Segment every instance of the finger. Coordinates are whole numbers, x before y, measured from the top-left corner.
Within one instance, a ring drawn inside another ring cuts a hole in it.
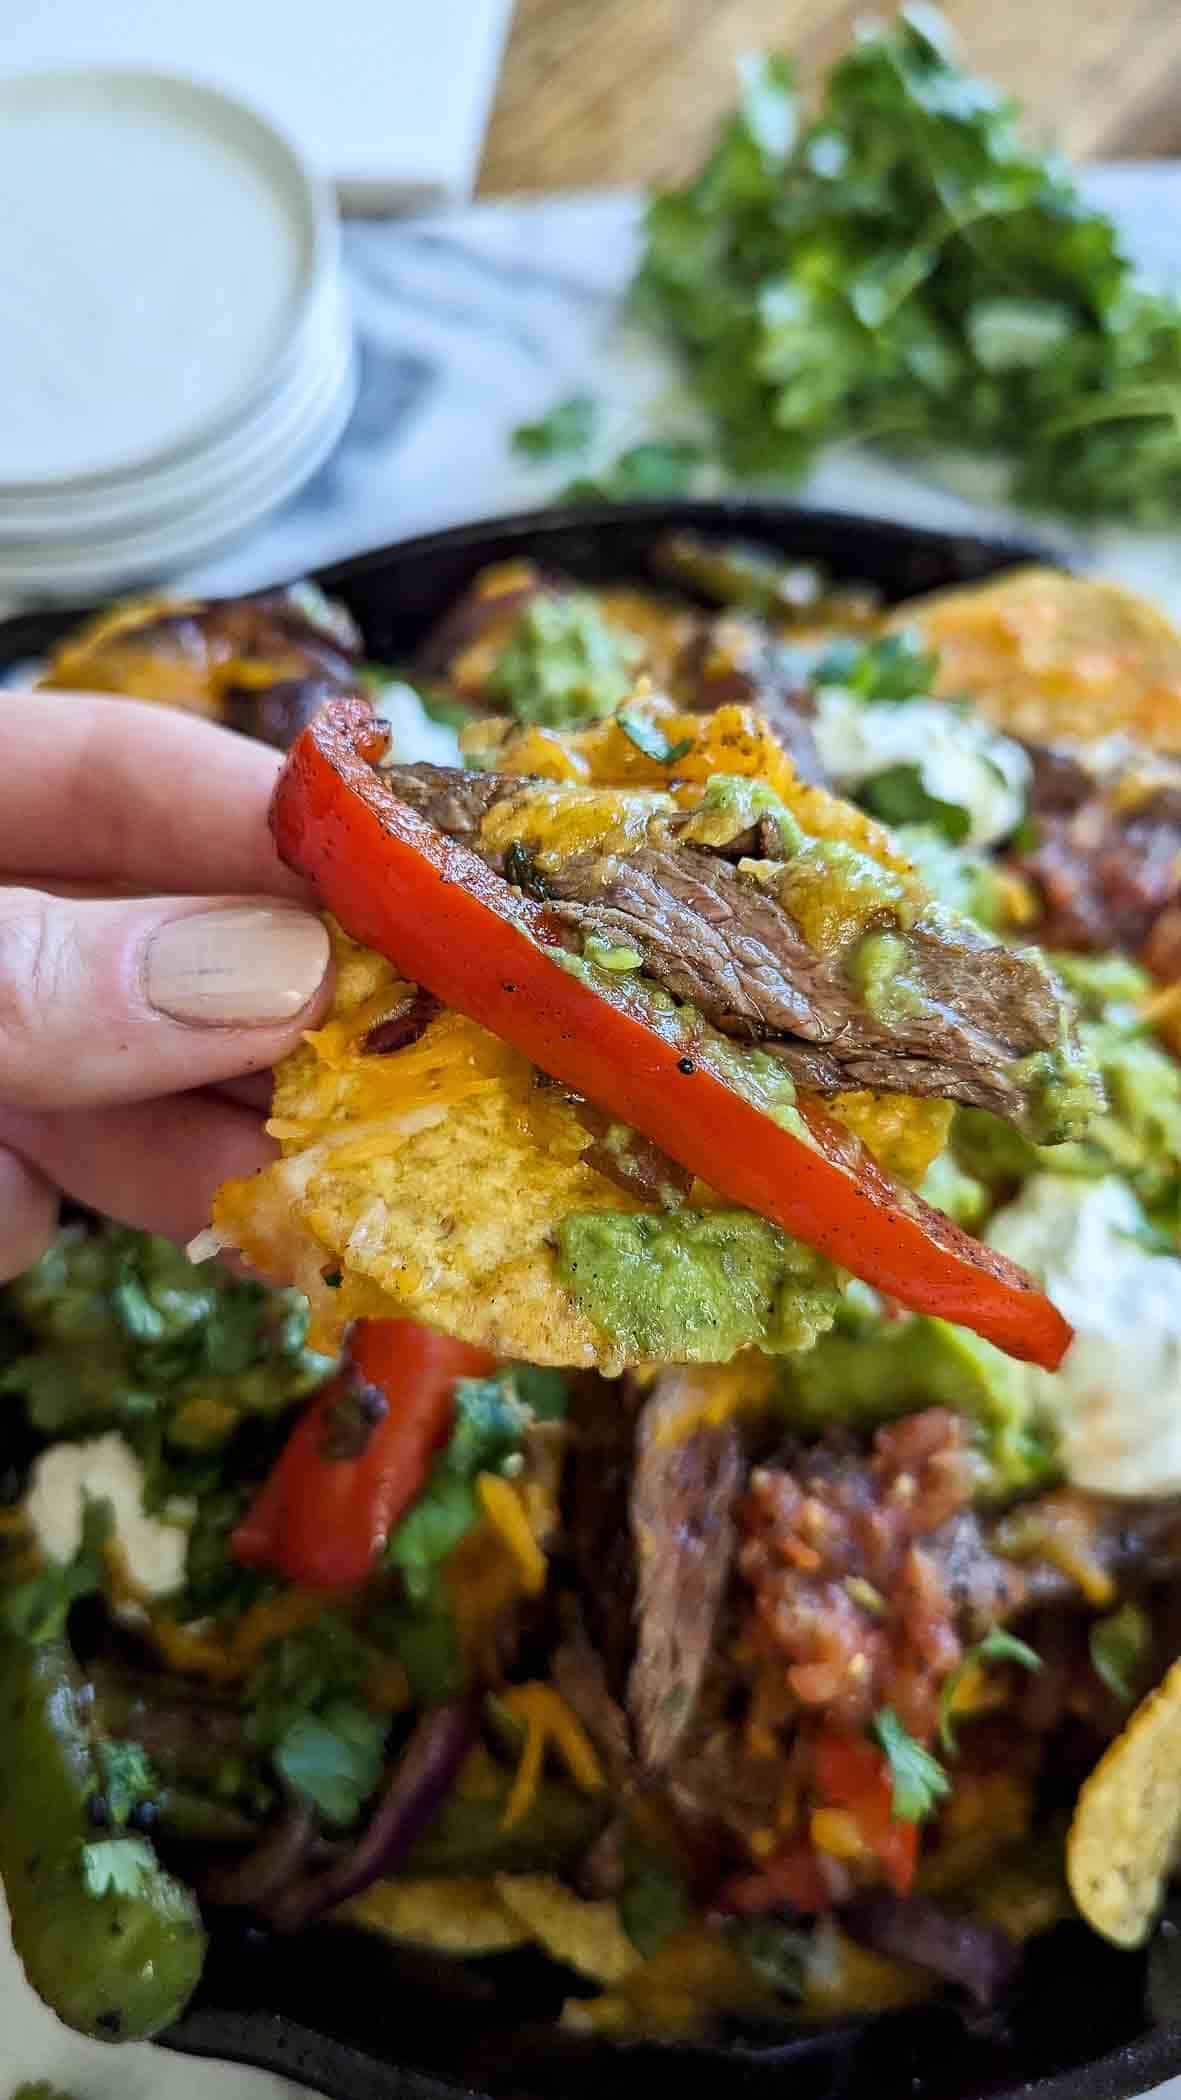
[[[217,1098],[199,1093],[120,1108],[64,1114],[23,1113],[0,1108],[0,1146],[7,1146],[72,1199],[128,1225],[159,1233],[182,1244],[208,1224],[214,1193],[224,1179],[251,1174],[274,1158],[278,1150],[256,1115]]]
[[[268,1070],[219,1083],[214,1090],[219,1098],[228,1100],[264,1118],[270,1115],[274,1088],[274,1074]]]
[[[151,891],[233,891],[303,897],[307,889],[282,866],[266,825],[269,798],[282,759],[267,747],[172,709],[107,695],[0,692],[0,875],[121,882]]]
[[[176,1093],[265,1069],[292,1048],[325,1001],[329,937],[318,918],[289,904],[259,898],[145,899],[78,902],[30,890],[0,890],[0,1101],[30,1108],[78,1108]]]
[[[45,1177],[10,1150],[0,1147],[0,1283],[7,1282],[33,1265],[49,1245],[57,1225],[58,1203],[56,1191]]]

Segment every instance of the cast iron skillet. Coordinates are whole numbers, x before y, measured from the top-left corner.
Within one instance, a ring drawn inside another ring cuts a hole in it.
[[[545,2020],[579,1984],[530,1955],[462,1965],[392,1952],[373,1936],[324,1927],[285,1944],[215,1918],[207,1972],[195,2004],[166,2038],[170,2048],[278,2070],[341,2100],[454,2100],[458,2092],[494,2100],[648,2100],[654,2081],[676,2080],[679,2100],[708,2100],[722,2085],[728,2100],[1129,2100],[1181,2069],[1181,2024],[1155,2025],[1144,2008],[1144,1960],[1118,1954],[1080,1927],[1064,1925],[1029,1950],[1019,2000],[1000,2022],[972,2026],[942,2007],[842,2024],[792,2039],[746,2032],[714,2047],[595,2047],[554,2033]],[[521,555],[589,583],[650,578],[652,541],[670,527],[759,541],[788,556],[819,561],[838,580],[872,582],[892,601],[952,583],[979,580],[1043,554],[1033,546],[768,505],[691,502],[547,512],[442,532],[359,557],[322,573],[318,579],[356,617],[373,660],[405,663],[482,567]],[[54,610],[0,624],[0,672],[47,649],[79,616]]]

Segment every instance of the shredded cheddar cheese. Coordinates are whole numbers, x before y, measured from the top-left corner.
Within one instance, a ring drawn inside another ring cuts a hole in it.
[[[485,1472],[477,1480],[477,1492],[489,1522],[517,1562],[520,1571],[522,1592],[527,1595],[541,1594],[545,1586],[547,1563],[530,1526],[520,1494],[512,1483],[498,1475]]]
[[[272,1598],[261,1600],[250,1608],[231,1631],[182,1624],[164,1610],[151,1613],[147,1631],[168,1665],[180,1673],[206,1676],[214,1681],[233,1683],[245,1677],[270,1643],[311,1623],[325,1613],[324,1592],[292,1586]]]
[[[573,1781],[585,1792],[600,1792],[605,1781],[600,1761],[580,1721],[567,1704],[552,1687],[537,1681],[508,1689],[501,1697],[506,1711],[525,1724],[525,1742],[504,1815],[503,1826],[507,1831],[517,1826],[528,1813],[534,1801],[547,1748],[552,1748],[560,1757]]]

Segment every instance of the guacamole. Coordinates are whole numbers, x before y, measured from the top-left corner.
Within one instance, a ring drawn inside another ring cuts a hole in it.
[[[495,663],[487,683],[488,700],[520,721],[555,727],[612,714],[631,690],[632,674],[641,651],[638,642],[609,628],[592,596],[576,593],[537,596],[523,611]]]
[[[793,1428],[814,1436],[833,1423],[864,1431],[927,1407],[945,1406],[976,1421],[981,1431],[981,1494],[1005,1498],[1040,1485],[1055,1471],[1053,1432],[1035,1411],[1021,1367],[971,1332],[934,1318],[917,1318],[884,1322],[858,1336],[828,1334],[805,1356],[782,1366],[776,1403]]]
[[[682,1210],[671,1214],[600,1212],[568,1215],[559,1229],[559,1275],[589,1319],[617,1341],[627,1354],[653,1361],[723,1363],[751,1345],[775,1356],[808,1349],[833,1325],[839,1298],[837,1271],[820,1256],[750,1212]]]
[[[1116,1173],[1130,1186],[1152,1219],[1174,1237],[1181,1191],[1181,1068],[1149,1031],[1141,1015],[1152,990],[1151,980],[1138,967],[1122,958],[1053,957],[1054,966],[1077,1001],[1081,1017],[1079,1031],[1084,1057],[1098,1071],[1106,1098],[1104,1110],[1090,1118],[1083,1138],[1045,1150],[983,1110],[960,1109],[954,1127],[954,1151],[961,1168],[994,1190],[1005,1190],[1040,1170],[1091,1178]]]

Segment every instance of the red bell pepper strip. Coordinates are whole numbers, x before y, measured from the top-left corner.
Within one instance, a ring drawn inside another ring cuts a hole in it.
[[[908,1307],[970,1327],[1015,1356],[1054,1369],[1068,1347],[1072,1329],[1023,1270],[977,1242],[882,1171],[862,1145],[812,1100],[800,1103],[808,1133],[783,1128],[695,1055],[679,1013],[637,1012],[624,985],[599,990],[560,966],[545,906],[520,895],[466,848],[445,836],[396,798],[374,764],[385,752],[389,733],[362,700],[330,701],[293,744],[273,795],[270,824],[282,859],[305,876],[351,935],[383,954],[410,978],[515,1047],[538,1067],[644,1134],[733,1203],[759,1213]]]
[[[348,1588],[365,1581],[393,1526],[424,1486],[434,1453],[445,1442],[453,1419],[453,1386],[458,1378],[484,1375],[495,1366],[492,1356],[411,1321],[367,1320],[356,1323],[350,1333],[346,1368],[308,1403],[256,1499],[232,1535],[232,1553],[246,1565],[275,1568],[292,1581],[309,1587]],[[376,1388],[387,1404],[357,1456],[332,1456],[335,1411],[358,1394],[358,1386]]]

